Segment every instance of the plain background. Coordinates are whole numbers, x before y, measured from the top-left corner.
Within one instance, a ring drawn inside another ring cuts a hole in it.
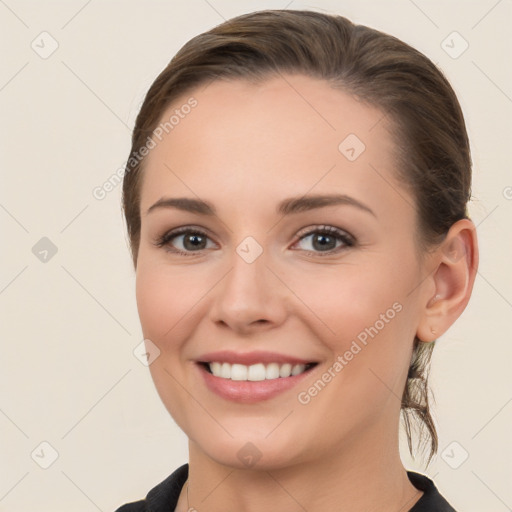
[[[0,69],[1,157],[0,221],[2,236],[2,264],[0,268],[1,346],[0,369],[0,512],[112,511],[124,502],[142,498],[147,491],[187,460],[187,441],[160,402],[147,369],[132,353],[142,340],[134,298],[134,280],[120,207],[120,185],[100,201],[91,192],[124,165],[130,146],[130,132],[145,92],[176,51],[190,38],[235,15],[266,8],[304,8],[340,14],[397,36],[425,53],[444,71],[456,90],[465,113],[473,149],[474,181],[471,215],[478,226],[481,260],[472,300],[459,321],[436,343],[430,379],[436,399],[434,410],[440,441],[439,455],[426,471],[421,459],[412,460],[404,446],[402,454],[405,467],[429,474],[456,509],[466,512],[500,512],[512,509],[512,430],[511,341],[509,320],[512,310],[511,254],[512,184],[510,161],[512,90],[510,59],[512,8],[510,0],[448,1],[407,0],[265,1],[201,0],[181,1],[30,1],[0,0],[0,34],[2,61]]]

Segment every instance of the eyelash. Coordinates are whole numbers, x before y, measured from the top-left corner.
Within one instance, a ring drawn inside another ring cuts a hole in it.
[[[356,243],[354,238],[346,232],[332,226],[323,225],[312,228],[305,232],[299,233],[299,239],[294,245],[311,235],[316,234],[321,234],[333,236],[344,244],[328,251],[304,251],[317,256],[329,256],[349,247],[353,247]],[[170,246],[170,242],[175,238],[183,234],[194,234],[203,237],[209,238],[207,234],[201,229],[195,228],[192,226],[185,226],[165,233],[154,242],[154,245],[160,248],[167,246],[166,251],[185,256],[195,256],[207,249],[203,249],[196,251],[183,251]]]

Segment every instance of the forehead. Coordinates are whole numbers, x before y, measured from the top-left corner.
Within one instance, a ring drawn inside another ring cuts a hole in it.
[[[141,198],[142,208],[157,200],[165,193],[206,195],[222,190],[243,201],[253,202],[256,198],[278,201],[286,190],[287,195],[304,194],[313,188],[315,192],[361,192],[361,188],[381,199],[389,199],[394,191],[383,188],[383,180],[394,180],[394,145],[384,113],[378,109],[362,103],[346,92],[332,88],[327,82],[300,75],[282,75],[257,84],[242,80],[219,80],[193,90],[176,100],[163,114],[160,121],[160,137],[152,137],[156,144],[146,158]]]

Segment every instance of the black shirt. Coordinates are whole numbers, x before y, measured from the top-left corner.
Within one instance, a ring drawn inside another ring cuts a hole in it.
[[[162,482],[152,489],[149,492],[144,500],[126,504],[117,509],[116,512],[173,512],[177,504],[181,490],[188,477],[188,463],[180,467]],[[431,479],[421,474],[408,471],[407,473],[410,481],[416,488],[424,492],[420,499],[408,512],[456,512],[443,497],[439,492]]]

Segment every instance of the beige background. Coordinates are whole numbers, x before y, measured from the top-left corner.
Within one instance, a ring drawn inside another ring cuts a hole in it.
[[[337,13],[396,35],[421,50],[444,70],[457,92],[464,109],[472,141],[474,164],[474,197],[471,212],[479,232],[481,263],[472,301],[460,320],[438,343],[433,360],[432,383],[437,402],[434,410],[440,437],[440,452],[427,472],[456,509],[466,512],[500,512],[512,509],[512,401],[510,320],[512,309],[511,255],[512,181],[510,158],[512,91],[510,56],[512,3],[508,0],[440,1],[415,0],[257,1],[212,0],[168,1],[45,1],[0,0],[0,37],[3,61],[0,68],[1,152],[0,222],[2,233],[2,263],[0,270],[1,343],[0,372],[0,511],[111,511],[126,501],[138,499],[187,459],[186,438],[162,407],[146,368],[132,353],[142,339],[134,299],[134,281],[120,209],[120,186],[98,201],[92,193],[124,164],[130,145],[130,131],[146,89],[180,46],[193,36],[237,14],[263,8],[308,8]],[[412,461],[403,449],[405,467],[422,472],[422,460]]]

